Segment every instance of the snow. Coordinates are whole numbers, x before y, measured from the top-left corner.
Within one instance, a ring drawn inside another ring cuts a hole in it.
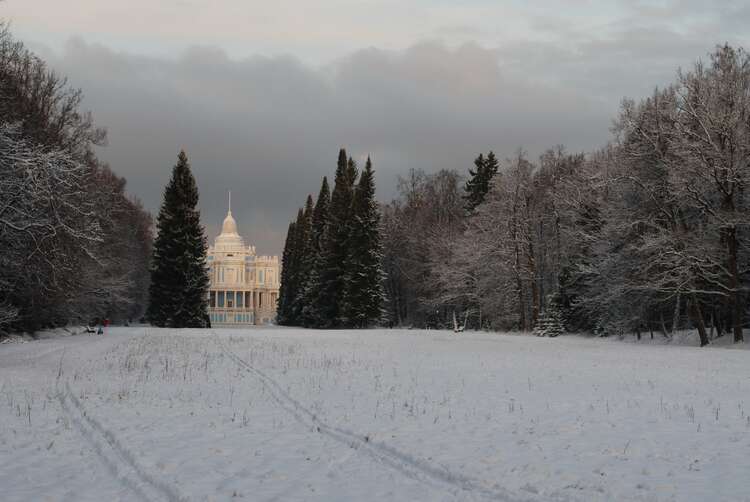
[[[45,500],[424,500],[676,500],[749,501],[750,487],[747,469],[750,454],[750,355],[750,351],[619,342],[570,336],[555,338],[417,330],[321,331],[277,328],[196,330],[111,328],[105,336],[75,335],[0,346],[0,483],[3,501]]]

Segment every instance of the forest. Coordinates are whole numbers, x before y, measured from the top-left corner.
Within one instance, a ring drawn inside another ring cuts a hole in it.
[[[492,150],[478,155],[470,167],[427,172],[413,169],[398,178],[398,197],[387,203],[376,202],[374,170],[369,157],[363,170],[341,149],[332,190],[324,177],[317,200],[310,196],[289,229],[284,252],[278,323],[321,328],[387,326],[532,331],[544,334],[551,323],[555,332],[589,332],[601,335],[671,336],[681,329],[696,329],[704,346],[719,335],[742,341],[748,313],[749,264],[747,187],[750,180],[750,58],[744,49],[723,45],[686,71],[678,70],[672,84],[641,100],[623,100],[608,143],[596,151],[571,153],[555,145],[534,160],[522,148],[502,161]],[[120,322],[142,318],[148,299],[153,221],[140,202],[126,193],[126,181],[96,157],[97,148],[106,144],[106,134],[82,108],[83,95],[1,26],[0,31],[0,330],[26,331],[105,318]]]
[[[748,202],[746,193],[750,179],[750,59],[745,51],[726,45],[717,47],[707,62],[698,62],[688,71],[679,71],[672,84],[639,101],[624,100],[614,123],[612,140],[597,151],[571,154],[561,146],[551,148],[534,161],[522,150],[500,164],[493,152],[477,157],[466,178],[461,171],[443,170],[434,174],[413,170],[399,180],[399,197],[383,207],[383,239],[388,318],[395,325],[422,327],[454,327],[454,316],[471,328],[530,331],[554,314],[570,332],[592,332],[603,336],[629,334],[670,337],[679,329],[696,328],[703,346],[712,338],[726,335],[742,342],[748,307]]]
[[[148,287],[148,262],[151,249],[151,217],[138,201],[125,192],[126,181],[96,157],[95,148],[106,144],[106,131],[95,126],[91,114],[81,109],[83,95],[10,34],[7,26],[0,24],[0,331],[30,331],[72,323],[80,325],[104,318],[119,322],[137,319],[144,313]]]

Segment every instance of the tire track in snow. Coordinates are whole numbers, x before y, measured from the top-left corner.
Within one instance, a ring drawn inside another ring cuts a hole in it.
[[[275,402],[302,424],[343,444],[359,451],[390,467],[413,480],[440,487],[463,499],[467,496],[478,496],[482,498],[509,502],[538,501],[538,497],[514,494],[496,484],[492,486],[463,474],[450,471],[447,467],[435,465],[401,451],[382,442],[376,442],[361,434],[328,424],[283,389],[279,383],[262,371],[249,364],[238,356],[225,345],[220,336],[213,332],[223,353],[239,366],[260,380]]]
[[[147,472],[138,462],[135,457],[112,432],[103,426],[100,422],[89,416],[79,399],[73,393],[67,381],[65,387],[57,396],[63,410],[83,438],[88,442],[110,471],[123,485],[137,494],[139,498],[148,501],[157,501],[180,502],[188,500],[185,496],[181,495],[176,488]]]

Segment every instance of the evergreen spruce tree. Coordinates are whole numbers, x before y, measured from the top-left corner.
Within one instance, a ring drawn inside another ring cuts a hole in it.
[[[277,304],[277,323],[280,325],[288,325],[290,306],[290,299],[291,291],[293,286],[290,279],[290,273],[292,270],[292,262],[294,239],[296,230],[294,222],[290,222],[285,241],[282,257],[282,266],[280,276],[280,283],[279,298]]]
[[[349,184],[349,188],[352,194],[352,201],[353,199],[353,191],[355,190],[355,186],[358,175],[359,175],[356,163],[350,156],[347,162],[347,168],[346,172],[347,178]]]
[[[310,268],[306,282],[303,288],[303,294],[302,325],[308,327],[316,327],[324,324],[319,314],[320,310],[318,300],[322,299],[321,292],[321,272],[324,265],[322,249],[324,235],[328,226],[330,202],[330,191],[327,178],[324,177],[312,215],[311,226],[311,234],[309,255],[310,263]]]
[[[467,181],[464,188],[466,193],[463,197],[466,201],[465,207],[468,213],[473,213],[476,207],[482,203],[491,186],[491,180],[498,171],[499,167],[499,163],[494,153],[490,151],[485,159],[482,153],[474,160],[475,170],[469,170],[470,177]]]
[[[486,195],[489,191],[491,186],[491,182],[493,178],[497,173],[499,168],[499,163],[493,151],[490,151],[487,155],[484,165],[484,174],[482,178],[482,191],[481,202],[483,202]]]
[[[298,223],[296,245],[296,259],[294,285],[294,289],[291,293],[291,316],[293,320],[293,325],[298,326],[303,325],[303,313],[305,302],[304,288],[309,278],[312,267],[312,255],[311,251],[313,204],[312,196],[308,195],[304,210]]]
[[[462,197],[466,200],[465,207],[470,214],[483,200],[482,187],[482,180],[484,176],[485,166],[484,154],[480,154],[474,161],[475,169],[469,171],[470,178],[466,181],[464,189],[466,194]]]
[[[304,232],[304,210],[300,208],[296,219],[294,223],[294,232],[292,235],[292,250],[290,258],[290,264],[287,281],[287,313],[286,324],[292,326],[296,326],[300,323],[296,316],[297,312],[295,306],[295,301],[299,285],[300,262],[302,253],[302,235]]]
[[[349,256],[346,265],[347,270],[346,293],[343,299],[341,316],[343,325],[358,328],[367,327],[381,320],[384,314],[383,307],[385,299],[383,284],[385,276],[382,266],[383,254],[380,232],[380,210],[375,199],[375,184],[371,160],[368,158],[353,198],[352,209],[353,217],[348,238]]]
[[[178,163],[174,166],[171,179],[164,191],[164,198],[157,220],[157,234],[153,249],[147,318],[152,324],[162,327],[208,327],[207,301],[209,280],[206,262],[207,242],[200,221],[200,214],[196,207],[199,199],[198,190],[185,153],[181,151],[178,157]]]
[[[341,302],[346,288],[345,283],[347,278],[346,267],[348,256],[348,236],[352,217],[351,208],[354,180],[351,176],[356,176],[356,166],[353,160],[347,157],[345,149],[341,149],[339,154],[333,192],[332,191],[328,224],[322,240],[322,263],[320,279],[321,285],[316,300],[318,308],[317,314],[321,322],[319,327],[340,327]]]

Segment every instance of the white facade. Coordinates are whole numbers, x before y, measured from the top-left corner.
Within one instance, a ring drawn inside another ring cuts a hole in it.
[[[279,256],[256,256],[254,246],[246,246],[242,237],[238,234],[236,222],[232,215],[230,198],[230,206],[222,227],[222,231],[208,251],[208,263],[210,268],[209,313],[212,325],[261,325],[274,323],[279,289]]]

